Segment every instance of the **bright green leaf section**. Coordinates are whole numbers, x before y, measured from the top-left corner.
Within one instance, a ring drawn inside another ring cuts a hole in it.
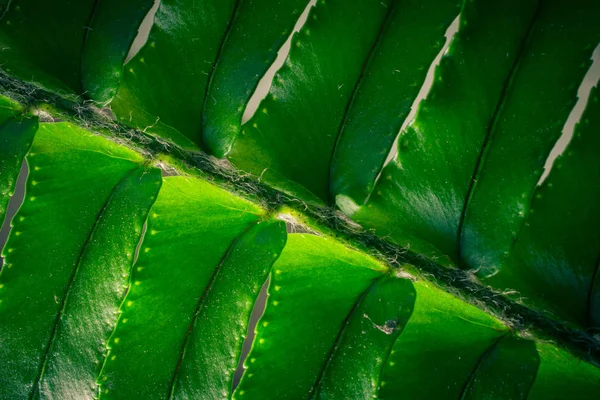
[[[242,118],[246,105],[259,81],[275,59],[280,48],[290,34],[295,23],[308,3],[308,0],[244,0],[240,3],[231,27],[221,51],[212,76],[204,107],[203,127],[202,138],[207,150],[218,157],[222,157],[228,153],[240,131]]]
[[[537,346],[540,358],[540,365],[535,382],[530,392],[528,400],[570,399],[587,400],[592,400],[597,399],[600,392],[600,369],[572,356],[565,351],[548,343],[538,343]]]
[[[497,320],[475,307],[433,287],[430,283],[414,283],[417,295],[413,313],[404,331],[396,342],[381,374],[379,398],[386,399],[408,398],[437,399],[459,399],[472,373],[476,369],[479,361],[491,347],[507,333],[507,328]],[[508,386],[514,382],[505,382]]]
[[[102,398],[140,398],[149,399],[209,397],[222,398],[228,395],[251,308],[273,262],[281,252],[286,236],[284,224],[280,221],[259,221],[265,216],[263,211],[252,204],[199,179],[186,177],[170,177],[164,179],[163,187],[149,217],[147,229],[131,279],[131,288],[121,307],[121,317],[109,343],[110,350],[99,381]]]
[[[137,34],[139,26],[153,4],[154,0],[100,0],[97,4],[87,35],[82,53],[81,68],[83,89],[91,99],[101,102],[106,102],[113,98],[119,85],[123,71],[123,64],[133,41]]]
[[[405,285],[401,279],[395,279],[397,285],[388,281],[385,268],[372,259],[329,238],[305,234],[291,234],[280,258],[274,265],[269,288],[269,296],[265,313],[259,322],[258,331],[252,350],[245,362],[247,369],[235,393],[237,399],[260,399],[305,398],[315,395],[322,389],[336,394],[340,389],[334,380],[338,378],[347,381],[349,375],[360,381],[353,384],[368,391],[381,363],[378,351],[390,346],[408,313],[398,303],[410,310],[414,298],[407,294],[390,299],[382,298],[382,294],[400,290]],[[352,365],[337,359],[347,351],[356,364]],[[352,344],[372,345],[372,348],[348,348]],[[347,365],[351,370],[340,370]]]
[[[69,93],[81,94],[80,58],[86,34],[96,1],[92,0],[73,0],[51,1],[29,0],[12,0],[7,11],[0,21],[0,63],[5,71],[27,81],[33,81],[51,90]]]
[[[573,138],[561,156],[555,160],[549,176],[535,191],[530,204],[530,209],[521,232],[512,248],[510,258],[501,268],[499,273],[489,280],[494,285],[514,288],[540,308],[551,311],[559,317],[585,327],[589,324],[600,328],[598,310],[593,305],[593,284],[600,257],[600,208],[600,164],[597,159],[600,146],[600,105],[598,89],[594,88],[580,122],[575,126]]]
[[[9,98],[4,96],[0,95],[0,123],[4,123],[9,118],[18,115],[21,110],[22,110],[22,106],[16,102]]]
[[[540,361],[535,342],[517,337],[509,334],[505,336],[489,349],[480,359],[475,371],[473,371],[468,382],[464,388],[461,400],[526,399],[536,377]]]
[[[95,391],[95,383],[106,348],[105,343],[117,319],[116,311],[124,293],[129,270],[147,212],[153,202],[160,185],[160,171],[142,166],[143,159],[134,152],[66,123],[41,124],[28,159],[30,170],[24,203],[14,219],[12,231],[3,253],[5,261],[0,278],[0,374],[2,378],[0,397],[8,399],[35,398],[52,396],[58,398],[91,397]]]
[[[410,111],[413,103],[424,81],[430,65],[444,44],[444,33],[460,10],[461,0],[404,0],[394,2],[389,21],[386,26],[358,85],[342,127],[331,163],[330,186],[333,198],[340,194],[350,197],[356,204],[362,204],[373,189],[375,180],[381,169],[393,143]]]
[[[220,49],[236,6],[236,0],[208,0],[199,2],[194,0],[162,0],[158,9],[146,44],[134,58],[125,65],[123,81],[114,100],[111,104],[113,110],[121,122],[164,137],[178,144],[188,147],[200,144],[201,138],[202,113],[207,87]]]
[[[329,199],[329,175],[330,163],[337,136],[348,104],[370,54],[378,39],[387,16],[391,11],[391,0],[329,0],[320,2],[312,9],[304,26],[293,38],[291,50],[287,61],[276,74],[269,94],[259,107],[256,114],[243,128],[229,156],[235,166],[258,176],[273,185],[306,196],[305,190],[325,202]]]
[[[548,0],[541,2],[531,31],[490,131],[486,147],[482,152],[482,160],[473,180],[472,193],[466,205],[461,244],[462,262],[466,268],[477,269],[482,277],[496,273],[506,259],[529,212],[532,194],[541,175],[548,155],[561,134],[566,121],[577,100],[578,87],[592,62],[591,56],[600,39],[600,3],[596,0]],[[566,218],[564,213],[583,208],[591,211],[591,205],[576,206],[565,201],[560,211],[545,215],[549,223],[558,226],[567,220],[571,221],[569,232],[582,239],[586,234],[598,239],[597,223],[592,222],[586,227],[575,223],[577,216]],[[572,185],[584,185],[584,180],[597,188],[597,183],[585,179],[574,172],[570,179]],[[503,287],[510,286],[513,282],[504,282],[501,272],[490,281]],[[545,233],[545,239],[555,234],[552,243],[563,237],[556,229]],[[539,263],[547,263],[551,255],[537,254]],[[566,264],[558,269],[580,267]],[[592,156],[593,150],[588,148],[588,157]],[[585,309],[580,306],[577,315]],[[517,275],[515,280],[522,281]]]
[[[22,162],[32,143],[38,127],[38,121],[37,117],[25,116],[19,116],[19,107],[7,98],[0,97],[0,224],[4,220],[9,201],[12,195],[21,166]]]
[[[535,7],[535,1],[514,0],[499,2],[477,0],[465,3],[461,12],[459,29],[435,72],[434,81],[426,98],[420,104],[415,118],[399,138],[397,156],[383,171],[367,206],[359,209],[353,218],[368,227],[375,228],[379,235],[388,236],[402,244],[408,243],[417,251],[432,252],[413,242],[413,238],[425,239],[444,254],[454,259],[457,253],[458,231],[462,211],[478,156],[492,118],[531,22]]]
[[[323,399],[340,399],[347,398],[350,393],[355,398],[366,399],[374,397],[378,386],[380,372],[387,356],[390,352],[395,341],[401,333],[412,312],[416,294],[411,281],[385,275],[380,278],[366,291],[342,330],[335,350],[330,358],[319,383],[315,397]]]

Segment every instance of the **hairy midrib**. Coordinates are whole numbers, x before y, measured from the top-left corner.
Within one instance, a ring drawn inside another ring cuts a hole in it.
[[[422,278],[437,284],[444,291],[457,294],[466,301],[484,309],[517,331],[527,331],[545,339],[555,340],[574,355],[600,366],[600,343],[589,333],[573,328],[566,323],[552,320],[541,313],[509,299],[498,291],[482,284],[468,271],[446,267],[419,254],[361,229],[340,212],[331,207],[313,203],[307,203],[301,199],[280,191],[237,171],[226,163],[199,151],[191,151],[163,141],[142,131],[128,127],[111,119],[106,112],[83,100],[71,100],[10,76],[0,70],[0,88],[3,94],[24,105],[29,112],[38,113],[43,121],[45,115],[48,122],[55,122],[54,116],[48,113],[48,105],[57,118],[68,120],[85,129],[91,130],[113,141],[131,148],[140,153],[150,161],[159,161],[161,166],[171,167],[184,173],[199,175],[227,191],[253,201],[273,213],[286,207],[306,217],[308,223],[320,230],[333,233],[338,240],[372,255],[393,268],[402,269],[404,264],[411,264],[417,268]],[[165,156],[174,161],[164,161]]]

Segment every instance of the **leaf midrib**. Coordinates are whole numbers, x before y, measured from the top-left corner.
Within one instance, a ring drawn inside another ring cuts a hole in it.
[[[55,115],[69,120],[114,142],[129,148],[143,155],[146,159],[163,161],[182,171],[207,178],[215,185],[237,195],[254,201],[273,211],[288,208],[303,215],[311,225],[335,232],[337,237],[353,246],[379,256],[385,265],[401,269],[405,263],[414,265],[417,270],[430,276],[447,291],[457,291],[467,298],[486,305],[489,312],[504,321],[524,321],[516,330],[532,330],[563,344],[563,348],[581,358],[583,353],[593,360],[599,360],[600,346],[589,333],[575,329],[561,321],[551,319],[547,316],[522,305],[499,292],[473,280],[472,273],[459,269],[449,269],[439,262],[432,260],[368,231],[357,230],[356,225],[330,207],[307,202],[240,173],[217,161],[207,154],[166,143],[145,132],[108,119],[92,105],[66,98],[32,84],[13,77],[0,70],[0,88],[9,98],[18,99],[28,113],[41,104],[52,104]]]

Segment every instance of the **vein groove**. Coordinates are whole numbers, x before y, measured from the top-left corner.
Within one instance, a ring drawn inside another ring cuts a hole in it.
[[[393,16],[396,5],[396,1],[393,1],[387,12],[376,38],[364,62],[358,78],[356,81],[349,100],[346,105],[340,124],[336,133],[336,139],[329,158],[329,172],[327,181],[328,187],[328,201],[331,205],[335,203],[333,196],[331,185],[332,179],[332,170],[331,166],[344,127],[347,121],[349,111],[354,101],[356,95],[362,83],[365,72],[373,57],[373,54],[379,45]]]
[[[187,345],[197,319],[203,307],[203,304],[211,291],[213,285],[221,270],[224,263],[229,256],[232,250],[241,238],[255,226],[256,226],[257,222],[255,222],[248,227],[233,240],[215,268],[211,277],[199,300],[186,333],[179,353],[179,357],[172,377],[168,399],[173,399],[175,388],[175,383],[184,358]]]
[[[326,370],[334,356],[341,340],[346,330],[348,325],[356,310],[363,300],[366,295],[385,274],[383,274],[375,279],[360,295],[357,299],[342,323],[342,327],[339,331],[337,336],[327,356],[326,360],[321,369],[313,387],[313,399],[317,398],[322,380]]]
[[[74,269],[67,284],[65,292],[57,315],[54,322],[48,343],[45,349],[38,373],[29,396],[29,400],[39,397],[40,384],[42,380],[47,365],[51,350],[56,334],[59,322],[62,318],[71,287],[74,281],[83,259],[84,259],[89,245],[102,219],[104,213],[114,196],[117,190],[125,180],[138,170],[138,168],[134,168],[125,174],[121,180],[113,188],[109,196],[101,209],[98,213],[95,221],[77,259]]]
[[[540,1],[538,1],[535,10],[524,37],[521,43],[514,62],[510,70],[502,90],[500,98],[493,113],[480,151],[478,156],[473,174],[465,197],[457,230],[457,248],[456,263],[459,268],[463,267],[461,259],[462,257],[462,243],[464,228],[464,222],[469,205],[472,198],[475,186],[480,174],[486,158],[491,140],[497,123],[499,115],[505,103],[507,91],[511,84],[521,60],[526,44],[529,43],[533,29],[536,23],[540,9]]]
[[[493,351],[504,338],[508,336],[509,333],[505,333],[499,337],[490,345],[486,351],[482,353],[477,362],[475,366],[469,375],[468,379],[466,380],[461,392],[459,399],[462,400],[464,399],[467,391],[471,386],[475,375],[484,359]]]

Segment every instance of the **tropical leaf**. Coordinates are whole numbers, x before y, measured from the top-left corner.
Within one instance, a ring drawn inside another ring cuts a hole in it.
[[[25,198],[16,215],[6,218],[10,229],[0,276],[0,398],[252,398],[413,398],[508,399],[595,398],[600,390],[600,344],[594,336],[600,324],[599,232],[600,171],[597,160],[600,101],[595,87],[565,152],[550,164],[590,69],[592,53],[600,41],[600,5],[597,1],[371,0],[262,0],[60,1],[0,0],[0,219],[4,220],[8,205],[25,157],[28,171]],[[266,309],[255,329],[251,313],[260,314],[264,283],[268,282]],[[141,32],[142,21],[153,21],[150,32]],[[269,87],[268,95],[258,104],[259,93]],[[239,385],[235,372],[245,369]]]

